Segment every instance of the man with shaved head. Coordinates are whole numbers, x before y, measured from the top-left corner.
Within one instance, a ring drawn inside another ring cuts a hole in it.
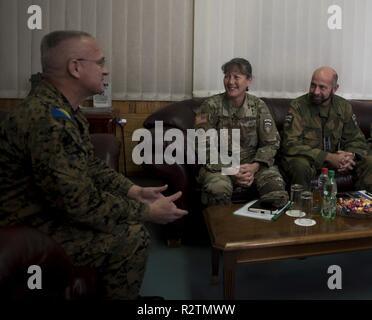
[[[103,82],[108,73],[105,63],[105,59],[95,39],[87,33],[78,31],[55,31],[45,36],[41,42],[42,81],[22,103],[10,113],[0,126],[0,225],[13,224],[25,224],[34,226],[51,236],[63,246],[75,264],[95,267],[101,272],[105,299],[133,299],[137,298],[144,273],[149,239],[148,233],[143,225],[144,221],[166,223],[175,220],[188,213],[177,208],[173,202],[181,196],[180,192],[165,198],[161,193],[167,187],[143,188],[133,184],[129,179],[107,167],[105,163],[95,157],[89,135],[88,122],[78,108],[85,98],[103,92],[104,87]]]
[[[335,94],[338,88],[338,76],[335,70],[329,67],[321,67],[314,71],[311,81],[309,93],[302,96],[292,101],[286,117],[284,126],[281,152],[283,156],[281,160],[281,166],[287,178],[291,184],[302,184],[309,190],[312,177],[316,177],[323,166],[337,170],[339,174],[343,174],[353,172],[356,177],[356,188],[372,191],[372,158],[368,155],[368,145],[365,137],[359,128],[356,117],[349,102]]]

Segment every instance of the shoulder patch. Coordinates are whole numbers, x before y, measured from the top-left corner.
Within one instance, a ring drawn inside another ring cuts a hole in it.
[[[71,117],[69,113],[62,109],[55,106],[54,105],[51,111],[52,117],[55,119],[60,119],[71,120]]]

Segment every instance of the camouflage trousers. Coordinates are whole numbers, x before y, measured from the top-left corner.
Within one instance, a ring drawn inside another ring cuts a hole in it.
[[[147,256],[147,251],[149,244],[149,235],[144,225],[134,222],[127,222],[117,226],[112,234],[99,233],[91,231],[84,231],[84,237],[80,237],[74,233],[70,238],[64,236],[63,240],[59,238],[58,233],[54,238],[61,243],[75,265],[88,266],[96,268],[100,275],[100,280],[103,290],[104,299],[137,299],[144,275]],[[90,233],[87,238],[86,232]]]
[[[198,181],[201,185],[201,200],[202,204],[207,206],[216,205],[221,205],[230,203],[233,192],[237,185],[234,180],[233,176],[223,175],[219,172],[212,172],[203,167],[199,171]],[[278,207],[284,205],[288,200],[288,195],[285,189],[285,183],[277,167],[273,166],[271,167],[261,167],[259,171],[255,175],[254,183],[250,187],[246,188],[248,193],[251,188],[256,188],[259,194],[261,199],[265,199],[271,202]]]
[[[309,160],[305,158],[301,157],[295,157],[291,158],[286,158],[282,160],[281,165],[284,172],[285,176],[291,184],[299,184],[304,185],[306,189],[310,190],[311,186],[311,180],[315,178],[319,173],[315,166],[311,164]],[[357,162],[356,167],[352,173],[356,178],[355,184],[355,188],[359,190],[365,190],[372,192],[372,156],[366,156],[365,158]]]

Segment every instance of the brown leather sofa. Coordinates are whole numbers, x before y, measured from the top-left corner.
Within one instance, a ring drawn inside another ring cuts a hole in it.
[[[190,211],[195,211],[195,205],[200,213],[200,202],[199,204],[200,195],[198,191],[199,187],[195,180],[198,169],[198,165],[182,164],[174,164],[170,165],[164,164],[147,164],[143,166],[151,175],[159,177],[163,182],[168,184],[171,192],[180,190],[184,193],[178,203],[179,206]],[[173,103],[157,111],[149,116],[144,122],[143,126],[151,131],[154,137],[154,131],[155,121],[163,121],[164,133],[171,128],[181,129],[185,134],[187,129],[194,128],[195,111],[206,98],[197,98]],[[350,100],[359,124],[364,134],[369,137],[370,126],[372,119],[372,102],[366,101]],[[291,99],[269,98],[262,98],[268,106],[273,116],[279,131],[282,131],[284,121]],[[353,177],[350,175],[337,177],[337,182],[340,190],[345,190],[352,189],[353,185]],[[171,225],[169,234],[169,238],[182,236],[182,232],[183,226],[180,221],[175,224]],[[239,192],[233,194],[233,202],[248,201],[245,194],[245,200]],[[250,194],[253,199],[257,194]],[[164,149],[168,144],[164,143]],[[153,138],[153,145],[155,139]]]
[[[75,267],[72,262],[60,245],[47,235],[40,232],[36,229],[20,225],[15,226],[0,227],[0,299],[37,299],[41,298],[54,299],[67,299],[98,298],[100,293],[99,282],[99,276],[95,269],[88,267]],[[112,168],[118,171],[120,147],[120,143],[114,135],[108,134],[92,134],[91,138],[97,157],[105,161]],[[27,273],[27,268],[32,265],[37,265],[41,267],[42,273],[42,290],[30,290],[27,286],[27,279],[32,275]],[[5,113],[0,112],[0,122]]]

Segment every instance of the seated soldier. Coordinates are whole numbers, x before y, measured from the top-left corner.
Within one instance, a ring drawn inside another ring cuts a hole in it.
[[[149,235],[144,225],[144,221],[165,223],[175,220],[188,213],[177,208],[173,202],[181,196],[180,192],[166,198],[161,193],[167,186],[156,188],[141,188],[122,175],[108,168],[104,162],[95,157],[89,134],[88,124],[79,108],[79,104],[87,97],[103,92],[105,78],[108,74],[103,54],[96,41],[90,34],[78,31],[56,31],[44,36],[41,45],[41,61],[43,72],[43,80],[18,107],[11,111],[0,127],[0,225],[24,224],[35,227],[49,235],[61,244],[76,265],[86,265],[97,268],[102,275],[104,289],[103,296],[108,299],[137,299],[144,273],[149,241]]]
[[[284,205],[288,200],[288,195],[285,189],[285,184],[278,170],[274,165],[274,158],[280,143],[280,138],[274,121],[266,104],[258,98],[246,92],[252,80],[252,67],[246,59],[235,58],[221,66],[225,76],[223,81],[225,89],[224,93],[213,96],[204,101],[197,112],[195,127],[206,130],[215,129],[219,132],[223,129],[240,129],[240,149],[239,158],[240,166],[235,174],[227,175],[221,174],[222,163],[214,164],[208,158],[206,164],[202,166],[199,172],[198,180],[202,187],[202,202],[205,206],[230,203],[234,187],[244,188],[246,192],[251,192],[251,187],[257,188],[260,198],[278,207]],[[212,145],[208,142],[206,155],[208,156]],[[231,143],[228,147],[231,154],[232,150]],[[220,140],[218,148],[220,150],[221,144]]]
[[[329,67],[321,67],[313,72],[309,93],[302,96],[292,101],[285,120],[282,139],[281,157],[281,166],[291,184],[301,184],[310,189],[310,181],[317,175],[323,166],[337,170],[341,175],[352,172],[356,175],[356,188],[371,190],[372,186],[372,156],[367,156],[368,146],[366,139],[359,127],[355,115],[349,102],[334,93],[338,90],[338,76],[335,70]]]

